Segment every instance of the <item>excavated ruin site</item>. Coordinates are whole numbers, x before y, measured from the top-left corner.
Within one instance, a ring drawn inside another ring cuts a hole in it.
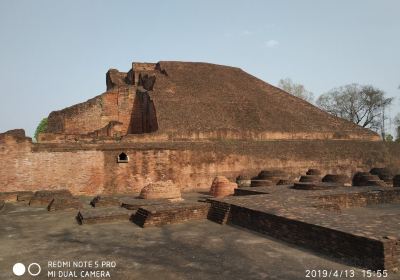
[[[103,259],[115,261],[118,267],[111,269],[111,279],[300,279],[306,277],[307,270],[355,271],[354,279],[365,279],[365,270],[376,272],[387,270],[389,279],[399,279],[400,259],[400,144],[382,142],[376,133],[326,113],[316,107],[250,75],[238,68],[204,63],[161,62],[157,63],[134,63],[128,72],[110,69],[106,75],[106,92],[83,103],[50,113],[46,130],[39,134],[37,142],[26,136],[22,128],[0,133],[0,221],[4,230],[0,232],[2,248],[0,267],[1,275],[12,277],[11,267],[16,262],[38,262],[44,272],[34,279],[48,279],[48,260]]]

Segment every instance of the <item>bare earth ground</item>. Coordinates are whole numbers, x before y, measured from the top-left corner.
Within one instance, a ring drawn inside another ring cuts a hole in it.
[[[154,228],[143,229],[129,222],[125,222],[79,226],[74,218],[76,211],[64,211],[49,213],[44,209],[8,204],[0,213],[0,279],[83,279],[83,278],[47,277],[48,261],[90,261],[101,260],[115,261],[117,266],[107,270],[111,273],[111,278],[84,278],[86,279],[250,279],[346,279],[337,277],[325,278],[305,278],[306,269],[348,270],[355,269],[356,277],[350,279],[383,279],[381,278],[364,278],[361,270],[340,263],[335,260],[243,229],[225,225],[220,225],[207,220]],[[38,262],[42,268],[41,274],[35,277],[25,275],[20,277],[12,275],[12,265],[17,262],[27,263]],[[388,279],[400,279],[400,273],[389,275]],[[59,268],[54,270],[74,270],[78,272],[83,269]]]

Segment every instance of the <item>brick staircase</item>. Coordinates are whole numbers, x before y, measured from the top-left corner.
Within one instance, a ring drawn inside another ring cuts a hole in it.
[[[221,201],[209,200],[210,203],[211,201],[211,207],[208,213],[208,214],[207,218],[210,220],[220,224],[226,224],[229,215],[230,209],[230,204],[222,202]]]

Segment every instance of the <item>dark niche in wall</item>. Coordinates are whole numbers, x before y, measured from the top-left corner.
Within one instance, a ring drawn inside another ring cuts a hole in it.
[[[158,130],[158,125],[155,106],[153,101],[151,99],[148,91],[138,89],[135,96],[133,112],[132,113],[130,126],[129,133],[134,134],[150,133]]]
[[[117,158],[117,162],[120,163],[125,163],[129,162],[129,158],[127,154],[123,152],[119,154]]]

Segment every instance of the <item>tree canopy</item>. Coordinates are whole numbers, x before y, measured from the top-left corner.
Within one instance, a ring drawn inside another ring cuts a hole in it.
[[[334,115],[351,121],[363,127],[367,127],[378,131],[381,129],[384,133],[384,122],[386,118],[385,113],[385,108],[392,104],[393,98],[387,98],[384,92],[381,90],[369,85],[349,84],[332,90],[320,96],[317,101],[317,105],[324,110]]]
[[[313,93],[309,91],[301,84],[293,82],[290,78],[285,78],[287,79],[281,79],[278,84],[278,87],[287,92],[293,95],[309,102],[313,102],[314,97]]]
[[[48,124],[48,120],[47,118],[43,118],[37,127],[35,131],[34,137],[36,141],[37,141],[39,133],[45,132],[47,129]]]

